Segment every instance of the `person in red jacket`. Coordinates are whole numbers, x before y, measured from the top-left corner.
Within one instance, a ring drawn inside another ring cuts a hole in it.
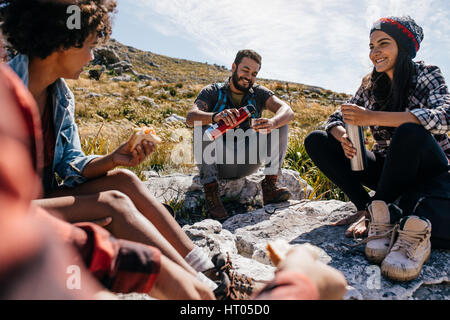
[[[145,140],[131,152],[127,141],[108,155],[85,155],[82,148],[75,119],[75,98],[64,79],[78,79],[83,69],[94,57],[94,48],[108,39],[112,31],[112,19],[116,9],[116,0],[91,0],[87,1],[61,0],[32,1],[24,0],[3,0],[0,6],[1,29],[7,43],[19,54],[8,63],[28,88],[37,104],[42,125],[44,166],[40,177],[44,192],[39,198],[34,200],[35,204],[49,210],[56,210],[70,223],[99,220],[110,221],[104,227],[117,238],[138,242],[156,247],[166,256],[190,273],[209,285],[215,285],[202,273],[214,267],[211,260],[200,248],[196,247],[164,205],[153,196],[142,182],[132,171],[117,167],[134,167],[143,162],[155,149],[155,144]],[[66,23],[70,16],[67,12],[71,5],[78,6],[80,13],[80,29],[68,29]],[[58,184],[56,174],[63,181],[63,185]]]
[[[0,143],[2,149],[0,159],[0,299],[92,299],[99,292],[105,289],[119,293],[141,292],[162,299],[214,299],[213,293],[191,274],[160,253],[159,249],[143,244],[114,238],[104,229],[94,223],[81,223],[73,225],[55,217],[58,213],[51,214],[45,210],[32,204],[32,200],[41,194],[41,185],[38,177],[43,164],[42,136],[37,107],[31,95],[14,72],[5,65],[0,64],[0,99],[4,113],[0,120]],[[71,290],[67,286],[68,276],[67,271],[74,266],[80,269],[80,290]],[[109,221],[97,221],[102,225]]]

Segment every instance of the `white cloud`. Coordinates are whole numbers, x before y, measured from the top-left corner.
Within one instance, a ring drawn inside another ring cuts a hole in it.
[[[141,18],[143,22],[150,24],[163,35],[180,36],[192,41],[209,61],[230,66],[237,51],[243,48],[253,48],[263,56],[263,68],[259,76],[317,85],[338,91],[352,93],[357,89],[363,75],[370,71],[371,67],[368,57],[368,39],[370,27],[375,20],[382,16],[408,14],[414,17],[418,23],[422,25],[427,33],[431,30],[445,39],[446,56],[449,48],[449,9],[435,10],[436,6],[444,7],[446,0],[391,0],[381,3],[375,0],[362,1],[342,0],[249,0],[245,1],[225,0],[173,0],[169,1],[151,0],[133,0],[133,5],[139,7],[140,16],[144,17],[143,12],[149,12],[155,19]],[[427,48],[426,56],[437,51]]]

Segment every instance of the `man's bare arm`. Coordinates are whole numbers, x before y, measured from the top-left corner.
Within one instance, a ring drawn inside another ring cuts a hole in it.
[[[275,128],[279,128],[284,126],[294,119],[294,113],[290,106],[286,103],[277,97],[273,95],[267,100],[265,105],[267,109],[276,114],[271,120],[274,121]]]
[[[206,102],[205,102],[201,100],[197,100],[194,104],[191,109],[188,113],[186,119],[186,124],[191,127],[195,126],[194,125],[194,124],[201,123],[201,125],[207,125],[212,123],[212,117],[214,113],[206,111],[209,109],[209,108]]]

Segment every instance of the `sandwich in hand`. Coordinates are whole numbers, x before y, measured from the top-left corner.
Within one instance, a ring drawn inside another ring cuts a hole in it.
[[[289,251],[294,247],[299,245],[291,245],[286,241],[281,239],[277,239],[277,240],[269,242],[266,247],[268,255],[273,264],[277,267],[286,257]],[[320,249],[308,243],[307,243],[301,245],[310,251],[314,259],[318,259]]]
[[[134,129],[133,135],[130,137],[128,145],[129,145],[129,151],[132,152],[142,141],[147,140],[156,144],[158,144],[162,142],[162,140],[157,136],[155,131],[153,128],[149,127],[140,127],[142,128],[138,128]]]
[[[291,248],[291,246],[287,241],[279,239],[276,239],[278,240],[268,242],[267,247],[266,247],[268,255],[274,266],[278,266],[281,261],[285,259],[288,252]]]

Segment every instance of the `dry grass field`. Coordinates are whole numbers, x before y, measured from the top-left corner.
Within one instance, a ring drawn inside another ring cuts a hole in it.
[[[221,66],[166,57],[125,46],[113,40],[106,46],[116,51],[119,57],[132,65],[134,72],[123,73],[131,77],[132,81],[116,81],[112,79],[117,75],[114,70],[105,70],[98,81],[89,78],[89,70],[100,68],[96,65],[88,66],[78,81],[68,81],[69,86],[76,96],[76,119],[83,148],[86,154],[108,154],[129,138],[133,128],[145,125],[153,126],[163,141],[156,151],[143,163],[132,170],[144,180],[144,171],[154,170],[162,174],[177,172],[190,173],[195,167],[190,151],[192,147],[192,128],[188,128],[184,122],[180,121],[167,122],[166,119],[173,115],[185,117],[201,89],[211,83],[224,81],[232,72]],[[320,88],[294,83],[262,79],[256,81],[270,89],[279,97],[290,104],[296,115],[290,126],[289,149],[284,166],[301,172],[304,177],[316,190],[314,197],[320,198],[343,197],[340,191],[330,191],[330,186],[334,188],[311,162],[303,147],[303,140],[308,133],[321,126],[348,96]],[[142,81],[135,77],[135,73],[149,75],[153,80]],[[270,116],[270,112],[266,111],[263,116]]]

